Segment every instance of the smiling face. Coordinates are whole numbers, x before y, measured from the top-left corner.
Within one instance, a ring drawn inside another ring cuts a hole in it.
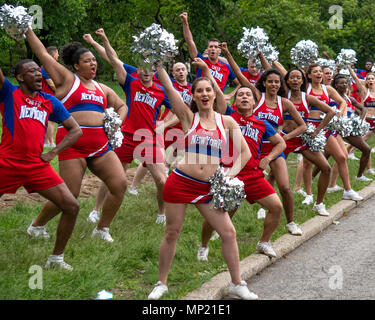
[[[281,80],[279,75],[272,73],[273,74],[269,74],[263,84],[266,90],[266,92],[270,93],[272,95],[277,95],[278,92],[281,86]]]
[[[35,62],[31,61],[22,65],[22,67],[19,73],[16,77],[19,83],[23,86],[29,91],[33,92],[42,90],[42,75],[39,67]]]
[[[251,89],[247,87],[240,87],[236,93],[235,98],[235,104],[239,112],[239,113],[243,113],[247,111],[248,111],[252,112],[255,102]]]
[[[207,79],[203,79],[197,82],[196,81],[194,88],[192,88],[192,97],[193,101],[197,104],[198,110],[206,110],[211,108],[212,110],[216,95],[215,91],[210,81],[206,80]]]
[[[303,83],[303,76],[300,71],[296,70],[294,70],[290,72],[289,77],[287,80],[287,83],[291,90],[297,91],[300,90],[301,87]]]
[[[78,64],[75,64],[74,66],[78,73],[85,77],[87,79],[91,79],[95,78],[97,70],[97,61],[94,55],[89,51],[88,51],[86,52],[85,52],[80,56]]]
[[[323,74],[322,69],[320,66],[316,66],[312,68],[310,73],[308,73],[308,78],[312,80],[310,81],[316,83],[320,83],[322,82],[322,78]]]

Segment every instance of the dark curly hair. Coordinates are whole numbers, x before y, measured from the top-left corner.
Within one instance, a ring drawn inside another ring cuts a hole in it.
[[[61,57],[63,61],[66,65],[71,66],[74,70],[74,65],[79,63],[79,58],[80,60],[81,55],[87,52],[90,52],[90,50],[86,48],[79,42],[73,42],[66,45],[61,48]]]
[[[256,84],[256,88],[261,92],[266,92],[266,89],[263,83],[266,81],[269,75],[274,74],[278,75],[280,80],[280,87],[277,93],[277,95],[284,97],[285,97],[284,80],[281,75],[281,74],[278,70],[274,69],[269,69],[265,71],[258,80]]]

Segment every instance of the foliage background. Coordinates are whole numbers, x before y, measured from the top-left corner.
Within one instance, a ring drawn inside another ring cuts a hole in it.
[[[60,47],[71,41],[81,41],[84,33],[94,34],[96,29],[103,27],[122,61],[135,64],[134,56],[130,50],[133,40],[131,35],[136,35],[153,22],[160,24],[179,39],[179,55],[176,59],[185,61],[188,57],[188,50],[183,37],[179,14],[185,11],[189,12],[189,22],[198,50],[204,51],[208,38],[217,37],[222,41],[226,41],[233,52],[236,60],[242,65],[246,66],[246,60],[237,54],[235,49],[242,36],[242,27],[262,27],[268,33],[271,43],[279,49],[281,63],[286,66],[290,65],[290,50],[298,41],[310,39],[318,44],[320,53],[325,51],[334,59],[342,48],[350,48],[356,50],[358,60],[357,67],[361,68],[367,58],[372,58],[375,46],[371,36],[375,26],[375,1],[371,0],[207,0],[92,0],[7,0],[0,2],[16,5],[22,5],[28,8],[32,5],[40,5],[43,10],[43,29],[38,31],[38,35],[46,46],[53,45]],[[0,64],[5,74],[9,75],[16,62],[23,57],[33,58],[32,53],[23,41],[19,42],[11,41],[4,31],[0,31]],[[342,6],[343,18],[343,29],[330,29],[328,24],[331,16],[328,9],[333,5]],[[100,61],[98,77],[110,80],[113,74],[109,65]]]

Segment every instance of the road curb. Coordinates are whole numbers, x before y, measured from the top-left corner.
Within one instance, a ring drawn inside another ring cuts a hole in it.
[[[243,280],[247,280],[279,259],[292,251],[305,242],[321,232],[344,215],[343,214],[356,207],[374,195],[375,195],[375,181],[358,192],[365,200],[359,202],[348,200],[342,200],[328,209],[330,217],[316,216],[303,223],[300,227],[303,232],[303,236],[294,236],[286,234],[277,239],[272,245],[278,256],[272,259],[262,254],[254,253],[244,259],[240,262],[241,276]],[[195,290],[186,295],[180,300],[217,300],[222,298],[227,292],[231,280],[228,270],[215,276]]]

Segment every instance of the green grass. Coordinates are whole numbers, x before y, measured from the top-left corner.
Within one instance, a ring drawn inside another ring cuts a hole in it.
[[[40,211],[43,204],[31,205],[21,201],[10,209],[0,212],[0,299],[93,299],[99,291],[105,289],[114,292],[114,299],[125,299],[132,300],[145,299],[158,279],[158,256],[159,248],[164,232],[164,227],[155,224],[157,209],[155,185],[143,185],[139,188],[140,193],[137,197],[126,194],[124,201],[111,226],[111,233],[115,240],[111,245],[90,237],[94,226],[85,220],[94,205],[94,195],[88,199],[79,198],[81,208],[74,231],[65,251],[65,260],[75,268],[73,272],[43,270],[43,290],[29,289],[29,280],[32,275],[28,271],[33,264],[43,266],[54,245],[58,218],[53,219],[46,227],[52,239],[44,240],[30,239],[26,233],[27,227]],[[226,270],[226,265],[222,257],[220,240],[210,242],[209,262],[200,262],[195,258],[200,243],[202,218],[194,206],[189,205],[186,214],[182,233],[177,245],[177,251],[168,278],[169,292],[165,295],[165,299],[179,299],[198,287],[217,273]],[[258,220],[256,215],[259,205],[249,205],[245,200],[233,219],[236,231],[241,260],[255,252],[255,248],[263,229],[263,220]],[[300,224],[315,216],[310,206],[302,206],[303,197],[295,194],[295,221]],[[359,190],[370,183],[355,182],[359,161],[348,161],[353,190]],[[298,155],[291,154],[288,160],[289,176],[293,187]],[[324,200],[327,208],[341,200],[342,192],[327,194]],[[272,242],[287,232],[285,215],[283,214],[281,223],[273,235]],[[316,178],[313,183],[313,193],[316,194]],[[375,138],[369,140],[371,146],[375,145]],[[57,169],[57,159],[51,164]],[[356,151],[356,156],[360,157],[360,152]],[[340,178],[337,183],[342,186]]]

